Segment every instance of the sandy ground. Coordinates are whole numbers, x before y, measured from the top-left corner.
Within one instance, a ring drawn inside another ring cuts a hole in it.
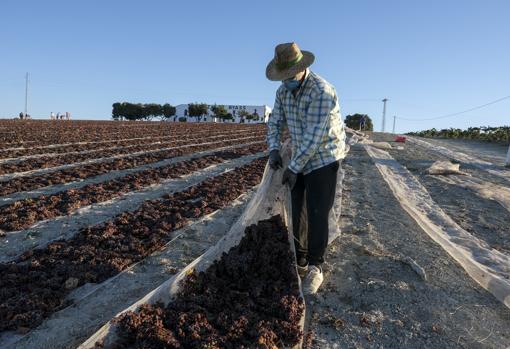
[[[463,152],[469,155],[477,157],[485,161],[491,162],[500,166],[504,166],[509,145],[502,143],[493,143],[474,140],[451,139],[421,138],[430,143],[439,145]]]
[[[425,173],[426,169],[436,160],[450,160],[443,156],[413,144],[406,144],[403,150],[391,150],[390,154],[416,176],[426,188],[434,200],[454,221],[471,234],[487,242],[489,246],[506,253],[510,254],[510,212],[497,201],[481,197],[477,191],[468,189],[460,185],[453,185],[441,180],[443,176],[432,176]],[[461,164],[461,169],[470,174],[472,178],[481,180],[485,182],[494,184],[506,190],[510,189],[510,184],[504,180],[475,167],[465,164]],[[387,138],[389,136],[375,135],[375,138]]]
[[[324,287],[319,294],[308,299],[308,312],[313,348],[504,348],[510,346],[510,310],[472,280],[456,262],[438,245],[404,212],[365,151],[359,146],[354,146],[344,162],[345,175],[342,220],[343,235],[328,248]],[[413,269],[408,262],[411,257],[425,272],[426,280]]]
[[[461,151],[454,149],[451,147],[446,147],[432,143],[427,140],[414,137],[410,137],[406,144],[418,145],[428,150],[429,152],[442,154],[452,160],[472,168],[477,168],[489,174],[494,177],[498,177],[504,180],[510,185],[510,169],[502,166],[495,163],[483,160],[480,156],[469,155],[469,148],[465,151]],[[383,137],[380,133],[377,137]],[[387,138],[389,135],[383,135]]]

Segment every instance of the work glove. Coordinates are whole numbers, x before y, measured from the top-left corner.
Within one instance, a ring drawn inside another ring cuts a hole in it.
[[[297,174],[296,174],[288,168],[283,172],[282,183],[283,185],[286,184],[288,185],[290,190],[292,190],[296,183],[297,179]]]
[[[269,156],[269,165],[273,170],[277,170],[281,168],[282,166],[282,159],[280,155],[278,150],[271,150]]]

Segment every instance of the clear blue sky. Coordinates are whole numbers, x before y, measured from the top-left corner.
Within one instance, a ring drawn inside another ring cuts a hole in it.
[[[410,118],[432,117],[464,110],[510,94],[510,1],[505,0],[353,1],[125,1],[90,0],[84,1],[33,1],[1,0],[0,5],[0,117],[15,116],[24,108],[24,76],[27,71],[31,73],[30,115],[47,118],[51,111],[71,111],[75,118],[109,119],[112,105],[115,101],[170,103],[174,105],[193,101],[224,104],[273,104],[277,83],[266,80],[265,69],[277,43],[295,41],[304,49],[314,52],[317,60],[311,69],[335,85],[341,100],[342,114],[367,113],[373,118],[377,130],[381,128],[382,98],[389,97],[387,129],[391,129],[392,115]],[[414,122],[398,120],[397,131],[401,132],[415,129],[510,124],[510,99],[483,109],[441,120]]]

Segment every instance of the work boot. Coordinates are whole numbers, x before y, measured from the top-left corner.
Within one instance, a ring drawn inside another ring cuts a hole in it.
[[[308,267],[309,267],[307,259],[305,257],[301,257],[297,259],[297,267],[298,273],[301,278],[304,278],[306,275],[308,271]]]
[[[323,273],[320,267],[315,265],[310,265],[308,273],[306,276],[303,283],[303,293],[306,295],[316,294],[323,281]]]

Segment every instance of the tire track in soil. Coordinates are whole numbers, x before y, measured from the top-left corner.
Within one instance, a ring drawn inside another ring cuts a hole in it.
[[[218,176],[206,180],[184,191],[168,195],[159,200],[147,201],[142,207],[131,213],[124,213],[103,224],[85,228],[69,241],[54,241],[45,248],[28,252],[15,263],[0,264],[0,274],[3,286],[0,290],[2,294],[0,308],[0,331],[13,330],[24,332],[39,325],[51,314],[68,305],[66,298],[72,290],[86,283],[99,283],[106,280],[163,247],[171,237],[171,232],[183,227],[191,220],[225,207],[242,194],[260,182],[268,158],[262,158]]]
[[[203,140],[203,137],[190,136],[183,140],[160,143],[151,146],[143,145],[137,145],[132,147],[127,147],[114,150],[105,150],[98,152],[91,152],[76,154],[66,154],[55,156],[43,157],[25,160],[18,162],[14,160],[15,162],[0,163],[0,174],[5,175],[21,172],[27,172],[36,169],[42,169],[61,166],[71,163],[82,163],[91,160],[109,158],[118,158],[123,155],[133,156],[150,152],[155,152],[162,151],[185,145],[190,142],[199,141]],[[230,138],[228,135],[209,136],[208,140],[224,140]],[[253,136],[261,135],[264,133],[260,132],[258,133],[253,133]]]
[[[77,209],[114,199],[125,193],[140,190],[149,186],[157,184],[167,180],[181,177],[227,160],[232,160],[243,156],[265,151],[267,147],[263,144],[257,144],[252,146],[216,152],[205,156],[183,161],[170,165],[146,170],[139,172],[128,174],[122,177],[99,183],[90,184],[78,189],[70,189],[51,195],[17,201],[9,205],[0,206],[0,231],[8,232],[25,229],[40,221],[68,215]]]
[[[44,321],[41,325],[24,336],[19,334],[9,333],[0,334],[0,347],[23,349],[68,349],[77,347],[108,321],[121,311],[137,301],[186,266],[222,238],[241,215],[256,190],[256,186],[242,195],[225,208],[203,217],[179,230],[173,232],[168,243],[163,248],[111,278],[100,284],[86,284],[72,291],[67,297],[73,300],[73,305],[57,312]]]
[[[167,158],[194,152],[206,149],[201,147],[216,144],[232,145],[244,142],[261,140],[266,136],[251,136],[251,137],[221,140],[215,140],[215,142],[209,142],[193,144],[184,144],[177,147],[165,148],[154,151],[141,152],[93,159],[82,162],[77,162],[54,167],[37,169],[23,172],[19,172],[2,175],[0,175],[0,183],[5,182],[22,177],[28,177],[39,174],[46,174],[72,168],[85,167],[92,164],[102,166],[107,166],[118,160],[120,164],[129,161],[136,164],[154,162],[162,160]],[[187,149],[187,153],[182,149]],[[25,179],[21,179],[22,184]]]
[[[42,248],[52,241],[58,239],[63,240],[73,238],[81,229],[91,226],[100,224],[126,212],[132,212],[137,210],[147,201],[160,199],[164,195],[185,190],[191,186],[196,185],[210,177],[218,176],[225,172],[246,164],[264,155],[264,153],[259,153],[224,162],[177,179],[172,179],[144,189],[127,193],[118,198],[78,209],[71,214],[38,223],[29,229],[7,233],[5,238],[0,238],[0,263],[11,261],[24,252],[36,248]]]
[[[6,196],[0,196],[0,206],[8,205],[16,201],[39,197],[42,195],[52,195],[56,193],[70,189],[78,189],[90,184],[99,183],[125,176],[125,175],[140,172],[146,170],[170,165],[178,162],[190,160],[217,152],[231,149],[232,150],[257,144],[265,143],[265,141],[247,143],[224,147],[216,148],[210,150],[200,151],[190,154],[179,156],[148,164],[122,170],[112,170],[102,175],[93,176],[82,179],[78,181],[64,182],[66,183],[46,186],[43,180],[44,176],[38,176],[30,178],[33,180],[40,179],[42,183],[34,182],[35,186],[39,185],[40,189],[25,191],[18,191]],[[22,183],[16,182],[16,184],[8,182],[12,185],[11,190],[16,190],[21,184],[25,184],[25,188],[30,188],[29,183],[25,181]],[[9,188],[2,188],[8,192]],[[79,173],[83,175],[82,168]]]
[[[473,281],[457,263],[418,226],[414,220],[405,213],[364,150],[359,146],[353,146],[344,162],[345,178],[342,219],[342,236],[330,245],[327,252],[324,283],[317,296],[307,299],[307,310],[310,314],[311,348],[440,348],[500,348],[510,346],[510,311],[490,294]],[[426,282],[404,261],[408,256],[423,268],[427,276]]]

